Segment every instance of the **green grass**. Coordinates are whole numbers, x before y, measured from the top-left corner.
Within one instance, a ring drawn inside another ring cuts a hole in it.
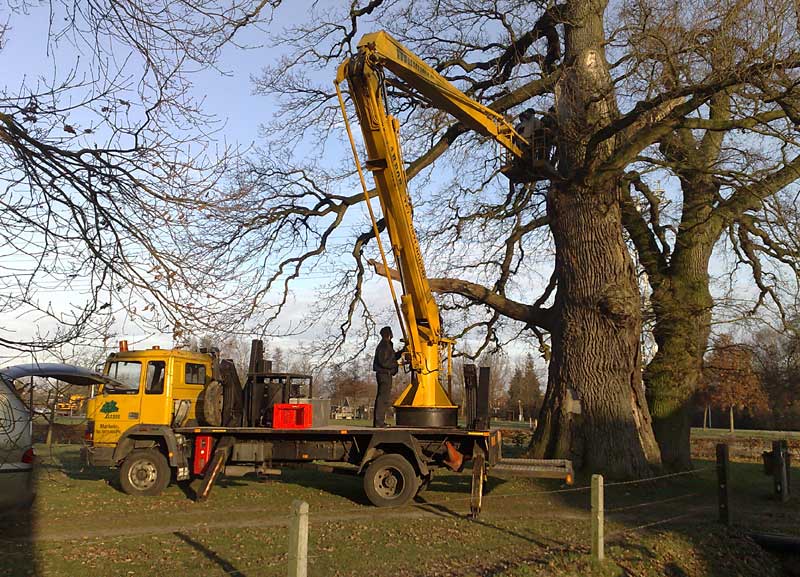
[[[521,577],[539,575],[695,575],[780,575],[779,564],[741,536],[742,530],[729,531],[716,523],[714,471],[654,483],[606,486],[608,561],[596,567],[589,560],[588,491],[556,492],[565,489],[555,480],[491,479],[480,519],[467,520],[470,473],[437,475],[423,500],[397,510],[378,510],[363,501],[360,478],[289,469],[281,478],[265,481],[249,478],[222,480],[206,503],[195,503],[175,484],[159,497],[141,498],[127,496],[114,487],[115,471],[103,469],[83,469],[75,446],[56,446],[51,453],[40,446],[39,495],[31,515],[17,517],[0,531],[3,560],[0,575],[58,577],[66,576],[195,575],[281,576],[286,574],[287,520],[292,500],[301,498],[310,504],[309,574],[313,577],[428,576],[472,576]],[[770,498],[771,480],[762,474],[758,465],[734,464],[732,485],[734,516],[742,527],[799,534],[800,507],[797,501],[783,507]],[[661,523],[688,512],[693,515]]]
[[[756,439],[771,440],[794,439],[800,440],[800,432],[796,431],[778,431],[758,430],[738,429],[731,433],[728,429],[714,428],[710,429],[696,428],[692,428],[691,433],[692,437],[699,438],[716,438],[721,437],[741,439]]]
[[[75,415],[71,416],[67,415],[55,415],[55,423],[62,425],[71,425],[85,427],[86,419],[86,415]],[[34,425],[41,425],[46,426],[48,423],[47,417],[37,414],[33,416],[33,421]]]

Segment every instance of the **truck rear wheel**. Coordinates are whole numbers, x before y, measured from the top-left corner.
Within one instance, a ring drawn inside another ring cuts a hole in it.
[[[396,507],[404,505],[416,495],[419,485],[419,479],[413,466],[402,456],[398,454],[385,454],[374,460],[368,467],[365,473],[364,482],[365,493],[372,504],[379,507]]]
[[[169,485],[171,474],[170,467],[164,455],[157,449],[134,450],[123,462],[120,468],[120,484],[123,491],[130,495],[144,495],[151,496],[160,494]]]

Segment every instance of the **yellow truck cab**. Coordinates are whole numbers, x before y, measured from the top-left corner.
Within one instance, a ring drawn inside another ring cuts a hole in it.
[[[189,470],[181,443],[184,439],[173,434],[172,427],[197,425],[197,404],[212,374],[212,358],[210,354],[157,348],[129,351],[125,345],[122,350],[109,356],[102,372],[116,382],[104,385],[87,403],[87,426],[84,456],[89,464],[97,466],[121,466],[121,486],[126,492],[144,494],[160,492],[170,482],[170,469],[174,468],[178,480],[189,479]]]

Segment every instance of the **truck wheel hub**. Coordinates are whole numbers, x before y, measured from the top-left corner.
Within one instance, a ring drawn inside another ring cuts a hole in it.
[[[129,479],[132,485],[142,490],[148,489],[155,483],[157,476],[157,470],[153,463],[147,462],[141,462],[133,465],[130,470],[129,475]]]
[[[387,468],[379,473],[376,477],[375,484],[377,492],[384,497],[392,497],[398,494],[402,491],[403,481],[400,473],[392,469]]]

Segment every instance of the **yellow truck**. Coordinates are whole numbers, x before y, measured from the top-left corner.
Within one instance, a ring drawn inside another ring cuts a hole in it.
[[[558,477],[571,481],[573,471],[568,460],[500,460],[500,434],[490,431],[488,371],[465,371],[466,426],[459,426],[459,411],[440,381],[442,358],[446,356],[448,381],[451,370],[450,351],[453,342],[443,335],[437,305],[430,288],[412,222],[412,210],[400,143],[398,120],[387,113],[385,79],[387,71],[397,76],[407,86],[472,129],[495,140],[508,151],[510,161],[504,171],[511,180],[527,179],[547,162],[530,155],[530,144],[504,116],[473,101],[384,31],[363,36],[355,56],[341,64],[337,72],[336,87],[382,259],[382,271],[387,278],[407,347],[404,359],[411,378],[395,405],[397,426],[388,429],[348,426],[331,426],[307,419],[314,404],[291,407],[288,401],[299,398],[292,381],[304,376],[269,372],[263,359],[263,347],[255,340],[244,390],[211,355],[173,350],[122,351],[111,356],[103,371],[118,384],[106,385],[89,404],[86,456],[90,463],[120,466],[120,486],[130,494],[156,494],[165,488],[173,474],[178,481],[203,475],[199,496],[204,499],[220,472],[273,470],[274,464],[319,461],[346,462],[364,478],[364,490],[371,503],[380,506],[397,506],[407,502],[428,485],[436,467],[460,470],[466,460],[472,460],[472,513],[480,511],[483,482],[490,466],[515,474]],[[367,152],[365,167],[372,173],[399,271],[390,271],[351,130],[340,85],[347,80]],[[396,274],[404,292],[397,297],[392,279]],[[310,380],[305,398],[313,398]]]
[[[473,482],[478,486],[476,513],[487,468],[497,463],[500,456],[500,433],[489,431],[476,399],[488,396],[488,381],[481,384],[483,395],[471,394],[476,404],[467,412],[475,417],[464,427],[404,427],[378,428],[328,424],[326,418],[312,420],[313,384],[309,375],[272,372],[264,359],[261,341],[255,341],[245,387],[229,380],[213,354],[154,348],[135,351],[124,350],[110,355],[103,370],[106,381],[87,403],[87,428],[83,457],[90,465],[119,467],[119,486],[130,495],[155,495],[164,490],[173,478],[178,481],[203,477],[197,497],[206,498],[218,474],[275,473],[286,465],[324,461],[350,464],[350,471],[362,476],[365,495],[376,506],[400,506],[427,487],[437,467],[460,470],[465,461],[474,461]],[[218,420],[215,425],[202,424],[210,418]],[[224,383],[225,395],[219,396],[220,382]]]

